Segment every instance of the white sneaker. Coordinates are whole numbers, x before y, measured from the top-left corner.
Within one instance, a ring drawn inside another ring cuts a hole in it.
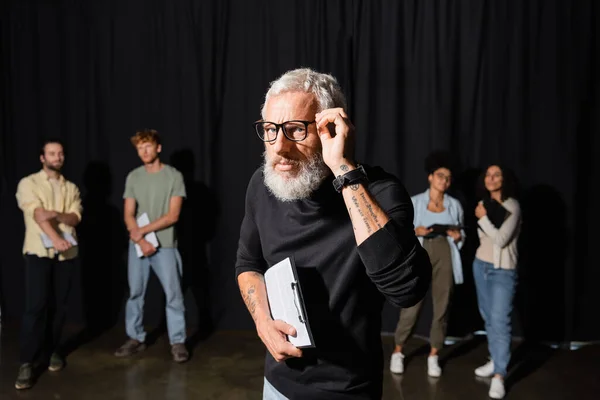
[[[439,365],[438,360],[438,355],[433,355],[435,356],[429,356],[427,360],[428,368],[428,375],[436,378],[441,376],[442,371]]]
[[[405,356],[400,352],[397,352],[392,354],[390,362],[390,371],[393,373],[398,374],[402,374],[404,371],[404,363],[403,361]]]
[[[490,360],[490,361],[483,365],[475,369],[475,375],[479,377],[491,377],[493,374],[494,369],[494,365],[493,360]]]
[[[491,381],[490,389],[488,394],[490,398],[495,399],[500,399],[504,398],[505,394],[505,392],[504,383],[502,379],[497,377],[493,377]]]

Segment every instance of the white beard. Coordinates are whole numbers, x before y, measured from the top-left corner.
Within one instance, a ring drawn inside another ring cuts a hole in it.
[[[265,151],[263,154],[264,161],[263,165],[264,183],[272,194],[280,201],[287,202],[304,199],[308,198],[321,184],[330,173],[330,170],[324,162],[320,153],[314,154],[310,159],[301,161],[289,160],[296,166],[300,166],[300,169],[295,177],[285,178],[280,175],[274,168],[273,163]]]

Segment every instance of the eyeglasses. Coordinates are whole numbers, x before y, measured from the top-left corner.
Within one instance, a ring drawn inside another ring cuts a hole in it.
[[[307,137],[308,131],[308,125],[316,122],[317,121],[291,120],[292,121],[287,121],[280,124],[268,121],[257,121],[253,124],[258,137],[265,142],[271,142],[276,140],[280,127],[283,131],[283,133],[288,140],[296,142],[302,141]]]

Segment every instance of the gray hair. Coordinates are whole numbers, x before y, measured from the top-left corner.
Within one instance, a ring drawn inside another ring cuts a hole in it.
[[[261,115],[264,120],[265,106],[271,96],[276,96],[285,92],[292,92],[296,91],[310,93],[314,94],[318,104],[318,112],[326,109],[340,107],[346,110],[346,102],[345,97],[336,79],[331,75],[317,72],[308,68],[301,68],[286,72],[276,80],[272,82],[265,96],[265,100],[262,106]]]

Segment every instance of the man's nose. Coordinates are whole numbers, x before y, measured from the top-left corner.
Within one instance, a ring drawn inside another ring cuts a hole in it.
[[[293,142],[288,139],[287,138],[284,133],[282,127],[278,130],[276,139],[273,143],[272,141],[271,144],[274,148],[272,149],[278,154],[288,152],[290,148],[293,144]]]

